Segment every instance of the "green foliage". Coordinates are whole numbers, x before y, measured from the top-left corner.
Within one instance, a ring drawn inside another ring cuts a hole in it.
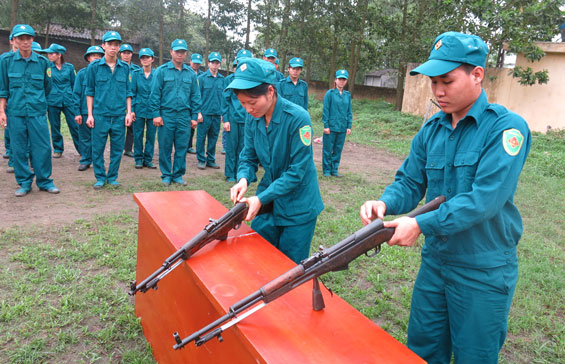
[[[553,177],[565,179],[565,130],[559,130],[555,131],[549,131],[545,134],[534,132],[533,135],[532,146],[527,163],[530,169],[534,171],[536,174],[548,177]]]
[[[548,70],[539,71],[534,73],[533,69],[530,67],[524,68],[520,66],[515,66],[511,71],[510,69],[509,74],[518,79],[518,82],[522,85],[527,86],[531,86],[537,83],[540,84],[546,84],[549,80]]]

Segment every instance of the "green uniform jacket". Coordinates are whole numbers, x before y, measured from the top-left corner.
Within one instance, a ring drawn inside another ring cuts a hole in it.
[[[150,109],[150,101],[151,87],[155,72],[152,68],[150,75],[146,78],[142,67],[132,71],[132,91],[134,95],[132,102],[132,107],[137,117],[144,118],[152,118],[152,113]]]
[[[54,63],[50,62],[52,85],[52,89],[48,96],[48,106],[62,107],[64,105],[73,107],[73,98],[72,93],[75,81],[76,74],[74,66],[70,63],[63,63],[60,70],[56,67]]]
[[[51,89],[51,72],[49,66],[49,61],[44,57],[32,52],[28,61],[21,57],[20,51],[10,53],[5,53],[0,59],[0,98],[7,98],[7,107],[10,111],[11,116],[25,117],[28,116],[44,116],[47,111],[47,96]]]
[[[127,63],[118,59],[113,72],[106,62],[105,56],[103,58],[92,61],[87,68],[87,79],[86,96],[93,96],[93,113],[99,115],[111,117],[115,117],[125,115],[127,108],[126,99],[133,96],[131,89],[131,79],[130,68]]]
[[[225,89],[223,92],[222,115],[224,122],[233,122],[243,124],[247,118],[248,114],[239,101],[233,89]],[[233,73],[225,77],[224,87],[227,87],[233,80],[235,74]]]
[[[425,195],[428,201],[440,195],[445,195],[447,200],[439,209],[416,218],[422,232],[427,238],[421,255],[430,254],[448,264],[470,267],[482,268],[502,266],[516,259],[516,248],[523,229],[520,215],[513,201],[518,179],[531,145],[531,133],[524,119],[500,105],[489,104],[484,91],[454,130],[451,125],[451,115],[440,112],[434,115],[413,139],[410,154],[396,174],[395,182],[387,188],[381,198],[387,205],[387,214],[401,214],[412,210]]]
[[[254,181],[259,162],[263,166],[265,173],[257,188],[257,195],[263,205],[274,202],[273,215],[276,226],[286,226],[305,223],[317,217],[324,207],[319,188],[316,169],[313,159],[313,152],[311,144],[312,132],[310,116],[304,109],[281,97],[278,97],[268,129],[266,129],[264,117],[256,118],[249,115],[246,121],[244,149],[241,151],[237,179],[245,178],[249,181]]]
[[[222,114],[223,91],[225,87],[224,83],[225,77],[218,72],[216,77],[213,77],[209,70],[198,76],[198,79],[202,101],[201,112],[204,115],[213,115],[218,116]]]
[[[347,129],[351,129],[352,125],[352,111],[351,96],[349,92],[344,89],[341,95],[337,88],[335,88],[327,91],[324,98],[322,120],[324,127],[329,129],[334,132],[346,132]]]
[[[76,75],[75,81],[73,89],[73,112],[75,116],[84,115],[88,115],[88,110],[86,102],[86,74],[87,68],[82,68]]]
[[[184,63],[181,70],[176,69],[172,61],[170,61],[156,69],[151,87],[150,104],[150,108],[153,118],[158,117],[162,117],[181,120],[196,120],[201,107],[201,96],[197,78],[194,72]]]
[[[288,100],[302,107],[306,110],[308,110],[308,86],[306,82],[300,79],[299,78],[296,85],[291,81],[290,75],[280,81],[277,85],[277,90],[279,94]]]

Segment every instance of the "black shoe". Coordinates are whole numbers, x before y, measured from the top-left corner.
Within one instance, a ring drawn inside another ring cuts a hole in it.
[[[56,152],[54,153],[53,154],[53,158],[61,158],[62,154],[63,153]]]
[[[133,152],[129,151],[124,151],[124,155],[130,157],[132,157],[133,159],[134,155]]]
[[[9,159],[10,158],[9,154],[3,154],[2,158],[3,156],[3,159]]]
[[[135,169],[142,169],[143,167],[143,165],[141,164],[135,164]]]
[[[154,163],[148,162],[150,163],[146,163],[145,162],[144,167],[146,167],[150,169],[154,169],[158,168],[154,165],[152,164]]]
[[[214,169],[220,169],[220,166],[213,162],[208,162],[207,161],[206,166],[211,168]]]
[[[90,165],[88,164],[80,164],[78,168],[78,171],[84,171],[90,168]]]
[[[196,154],[196,152],[194,148],[188,148],[187,152],[190,154]]]

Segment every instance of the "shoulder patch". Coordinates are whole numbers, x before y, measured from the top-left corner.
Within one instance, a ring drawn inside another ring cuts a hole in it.
[[[132,83],[132,73],[129,73],[129,74],[128,78],[130,83]]]
[[[46,71],[47,76],[50,78],[51,78],[52,74],[51,68],[49,66]]]
[[[524,138],[520,131],[516,129],[507,129],[503,133],[502,143],[505,151],[511,156],[516,156],[519,152],[523,144]]]
[[[310,125],[306,125],[299,129],[300,139],[303,144],[307,146],[311,146],[312,136],[312,130]]]

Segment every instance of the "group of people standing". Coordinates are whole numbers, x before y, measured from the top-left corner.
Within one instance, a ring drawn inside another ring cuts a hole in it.
[[[28,25],[16,25],[11,34],[17,49],[0,57],[0,125],[8,126],[11,156],[18,185],[17,197],[30,192],[34,173],[40,190],[59,193],[51,178],[51,148],[46,118],[47,111],[51,122],[54,157],[60,157],[63,147],[58,129],[60,112],[65,113],[75,146],[81,155],[80,169],[85,171],[92,162],[98,190],[107,184],[119,187],[118,172],[126,137],[126,126],[133,125],[135,168],[155,168],[152,161],[156,129],[159,142],[159,163],[162,184],[185,184],[186,153],[197,153],[198,168],[216,168],[215,149],[221,122],[226,136],[226,179],[234,184],[230,191],[230,200],[249,204],[246,218],[254,230],[298,264],[308,256],[318,216],[324,208],[313,158],[311,121],[308,111],[308,86],[298,78],[304,64],[300,58],[291,58],[286,79],[276,68],[276,50],[266,49],[263,59],[253,58],[248,50],[239,51],[233,65],[235,72],[225,78],[218,72],[222,57],[215,51],[208,55],[208,71],[198,74],[203,56],[193,53],[190,67],[184,63],[189,48],[183,39],[171,42],[171,61],[153,70],[153,51],[144,47],[139,53],[142,67],[137,69],[116,57],[129,51],[117,32],[106,32],[102,47],[90,46],[84,56],[91,64],[74,76],[74,69],[64,63],[62,46],[52,45],[46,50],[50,60],[31,52],[34,30]],[[441,363],[491,363],[496,363],[506,336],[508,315],[517,280],[517,245],[524,228],[513,198],[532,141],[527,122],[502,106],[488,103],[482,84],[489,47],[478,36],[449,32],[436,37],[428,61],[410,72],[430,77],[432,91],[441,108],[415,136],[409,155],[379,200],[366,201],[359,210],[364,225],[387,214],[400,214],[413,210],[424,197],[429,200],[443,194],[447,200],[437,209],[414,218],[403,217],[383,224],[396,230],[388,244],[412,247],[420,234],[426,235],[420,270],[415,283],[408,329],[408,346],[428,362]],[[351,96],[344,89],[348,77],[347,70],[337,70],[335,88],[325,94],[322,120],[324,125],[323,175],[339,177],[338,167],[343,144],[352,127]],[[250,183],[256,182],[259,165],[265,170],[254,196],[245,196]],[[74,101],[54,83],[74,82]],[[106,172],[103,155],[108,136],[110,140],[110,165]],[[196,152],[190,143],[193,129],[197,131]],[[272,204],[265,213],[260,207]]]
[[[153,163],[156,137],[158,141],[161,181],[165,186],[174,183],[185,185],[183,177],[186,172],[186,154],[196,154],[198,169],[221,168],[216,162],[216,143],[223,125],[222,152],[226,154],[225,175],[227,181],[236,182],[240,154],[243,149],[245,122],[249,114],[242,106],[234,92],[226,87],[232,80],[234,74],[224,77],[219,71],[223,59],[219,52],[211,52],[208,56],[208,71],[200,70],[205,57],[195,52],[190,57],[190,67],[184,63],[188,52],[187,42],[180,38],[172,42],[170,51],[171,61],[154,70],[154,52],[148,48],[141,48],[139,52],[141,67],[132,62],[134,50],[130,44],[123,43],[119,32],[110,31],[103,35],[102,46],[90,46],[83,55],[89,65],[77,72],[72,64],[65,62],[66,47],[54,43],[44,50],[33,39],[35,33],[29,25],[21,24],[15,27],[10,37],[12,49],[3,56],[20,53],[20,39],[29,37],[34,55],[31,59],[48,57],[46,72],[40,77],[45,80],[44,95],[52,143],[42,142],[43,148],[52,145],[52,158],[60,158],[65,150],[61,131],[61,114],[64,114],[76,151],[80,154],[79,171],[85,171],[92,166],[96,180],[93,189],[100,189],[106,185],[119,186],[118,175],[122,154],[134,158],[136,168],[158,168]],[[336,88],[328,92],[324,101],[324,176],[341,176],[337,171],[346,131],[350,133],[352,120],[350,94],[344,90],[348,75],[346,69],[336,72]],[[278,69],[277,50],[270,48],[265,51],[263,59],[275,65],[275,80],[273,85],[279,95],[308,111],[308,84],[299,78],[305,62],[296,56],[289,61],[287,78]],[[42,162],[39,170],[31,163],[33,151],[28,147],[15,165],[14,145],[7,126],[5,132],[6,158],[10,158],[7,172],[15,172],[19,186],[15,196],[25,196],[30,192],[33,175],[37,175],[38,186],[43,189],[42,178],[50,179],[52,163]],[[232,64],[234,73],[240,60],[254,57],[249,50],[241,49]],[[106,170],[104,152],[108,138],[110,145],[110,161]],[[9,98],[14,98],[10,91],[12,77],[7,76],[5,85]],[[53,193],[60,192],[51,181],[47,189]],[[36,138],[29,135],[27,144],[37,146]],[[8,75],[12,74],[12,63],[6,63]],[[193,147],[194,133],[197,139]]]

